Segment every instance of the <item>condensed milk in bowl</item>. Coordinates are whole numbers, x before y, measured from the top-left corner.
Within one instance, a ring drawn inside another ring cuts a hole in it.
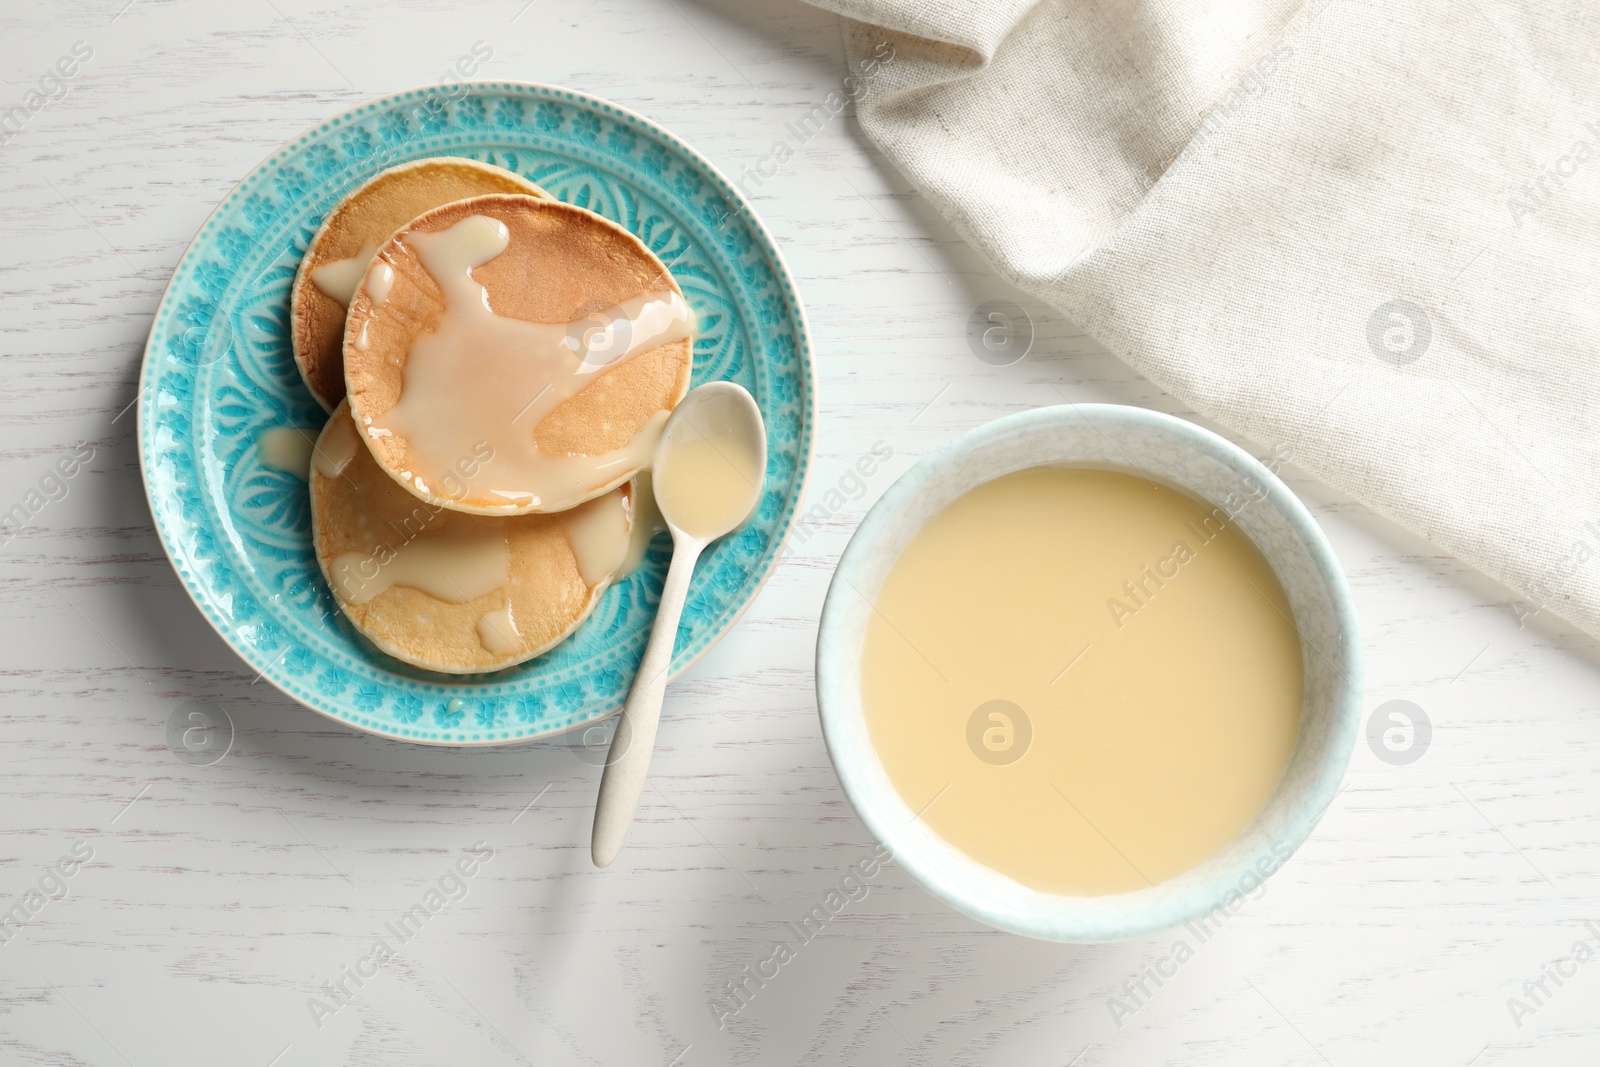
[[[1128,406],[1073,405],[1029,411],[979,427],[920,461],[873,506],[840,561],[820,622],[817,670],[819,708],[829,752],[846,793],[866,824],[914,878],[957,910],[1005,931],[1057,941],[1096,942],[1138,937],[1195,919],[1251,893],[1293,854],[1337,792],[1356,735],[1361,689],[1359,642],[1347,584],[1325,537],[1300,502],[1270,470],[1233,444],[1184,420]]]

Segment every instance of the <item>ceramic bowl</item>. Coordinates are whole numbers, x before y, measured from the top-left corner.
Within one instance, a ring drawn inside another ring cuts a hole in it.
[[[1303,842],[1338,791],[1358,728],[1362,680],[1357,625],[1346,580],[1322,532],[1298,499],[1269,469],[1231,442],[1181,419],[1129,406],[1072,405],[1039,409],[1003,418],[972,430],[921,460],[892,486],[869,512],[841,558],[820,619],[816,673],[820,715],[828,750],[845,792],[859,815],[911,876],[956,910],[1002,930],[1040,939],[1087,943],[1140,937],[1201,917],[1255,890]],[[1186,873],[1137,891],[1094,897],[1059,896],[1033,890],[967,857],[919,821],[894,787],[870,742],[861,696],[861,652],[873,601],[898,555],[932,516],[972,488],[1017,470],[1046,465],[1131,469],[1226,508],[1230,499],[1256,498],[1235,520],[1264,554],[1288,596],[1302,643],[1305,679],[1299,734],[1283,779],[1256,820],[1220,853]]]

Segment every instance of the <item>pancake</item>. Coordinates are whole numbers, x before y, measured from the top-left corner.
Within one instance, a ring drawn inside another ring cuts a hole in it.
[[[325,408],[332,410],[343,398],[345,390],[342,348],[347,303],[374,251],[413,218],[440,205],[488,193],[513,193],[547,197],[538,186],[505,169],[463,158],[445,157],[405,163],[381,172],[338,203],[311,240],[294,281],[291,300],[292,342],[296,363],[307,386]]]
[[[420,216],[381,248],[350,306],[344,348],[348,401],[377,462],[414,495],[443,507],[485,515],[557,512],[612,490],[649,465],[661,427],[689,386],[693,355],[693,318],[680,289],[661,262],[633,234],[592,212],[556,201],[510,195],[490,195],[447,205]],[[497,459],[469,478],[458,467],[481,440],[493,444]]]
[[[498,670],[537,656],[563,640],[585,619],[628,557],[632,515],[632,486],[620,488],[560,515],[482,516],[456,512],[418,500],[385,474],[360,441],[347,404],[340,404],[317,440],[310,478],[313,542],[318,561],[345,615],[375,646],[403,661],[435,672],[476,673]],[[466,466],[494,462],[487,449]]]

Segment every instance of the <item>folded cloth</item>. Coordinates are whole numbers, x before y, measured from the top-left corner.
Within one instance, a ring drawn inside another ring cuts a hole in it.
[[[1531,5],[1490,0],[1016,0],[979,6],[950,0],[818,0],[843,15],[850,70],[869,75],[852,89],[863,130],[1008,281],[1059,308],[1136,369],[1206,416],[1250,437],[1512,588],[1518,619],[1548,609],[1600,637],[1600,455],[1597,449],[1600,277],[1600,8],[1577,1]]]

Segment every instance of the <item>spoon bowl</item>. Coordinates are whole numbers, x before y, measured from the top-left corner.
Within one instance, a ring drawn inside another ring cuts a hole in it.
[[[684,397],[665,426],[653,460],[652,483],[657,502],[673,536],[676,552],[680,531],[705,543],[725,535],[746,522],[759,502],[766,463],[765,424],[751,394],[737,383],[721,381],[699,386]]]

